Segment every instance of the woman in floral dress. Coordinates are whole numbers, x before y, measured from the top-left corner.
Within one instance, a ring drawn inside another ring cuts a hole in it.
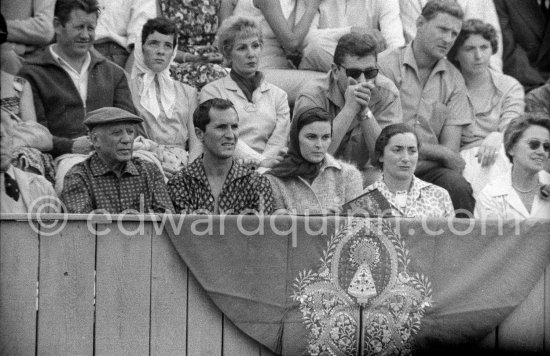
[[[170,71],[173,78],[200,90],[207,83],[226,76],[227,72],[220,64],[223,59],[221,55],[213,45],[215,36],[219,25],[218,14],[220,10],[220,0],[159,0],[161,15],[175,22],[179,29],[178,44],[178,53],[175,59],[175,63],[171,65]]]

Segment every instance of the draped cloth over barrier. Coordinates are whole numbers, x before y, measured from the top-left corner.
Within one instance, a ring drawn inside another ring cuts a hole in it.
[[[548,236],[549,220],[514,222],[460,220],[431,220],[427,221],[332,218],[209,216],[184,219],[183,225],[173,224],[165,225],[176,249],[213,301],[227,317],[246,333],[275,352],[290,355],[328,351],[337,354],[408,351],[413,346],[420,349],[476,343],[493,330],[523,301],[540,278],[550,261],[550,240]]]

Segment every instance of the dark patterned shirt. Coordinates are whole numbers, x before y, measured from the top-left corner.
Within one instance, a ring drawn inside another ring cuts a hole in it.
[[[125,212],[146,213],[154,212],[160,213],[174,210],[167,192],[163,176],[157,167],[152,163],[144,161],[138,158],[132,158],[126,165],[122,172],[120,179],[95,153],[83,162],[77,164],[71,168],[65,177],[63,190],[61,194],[61,199],[65,205],[68,213],[88,213],[96,209],[102,209],[113,214]]]
[[[271,186],[268,179],[251,169],[234,162],[223,185],[219,198],[219,209],[220,213],[235,215],[249,211],[262,212],[270,215],[273,211],[273,196]],[[170,179],[168,183],[168,190],[177,213],[213,213],[215,209],[215,198],[212,194],[203,164],[202,155]]]

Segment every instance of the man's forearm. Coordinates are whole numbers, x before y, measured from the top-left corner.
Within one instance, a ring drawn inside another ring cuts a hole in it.
[[[328,152],[333,156],[340,145],[342,140],[347,132],[356,115],[354,112],[346,107],[344,107],[337,116],[333,119],[333,130],[332,141],[329,147]]]

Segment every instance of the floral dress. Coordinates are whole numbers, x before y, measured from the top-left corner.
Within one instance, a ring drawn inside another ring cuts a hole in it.
[[[206,53],[217,52],[217,49],[213,46],[214,40],[218,26],[218,12],[220,5],[220,0],[160,0],[161,15],[174,21],[179,29],[178,46],[178,50],[196,55],[202,55]],[[195,87],[200,90],[207,83],[226,76],[227,72],[223,67],[214,63],[200,62],[173,63],[170,69],[173,78],[184,83]]]

